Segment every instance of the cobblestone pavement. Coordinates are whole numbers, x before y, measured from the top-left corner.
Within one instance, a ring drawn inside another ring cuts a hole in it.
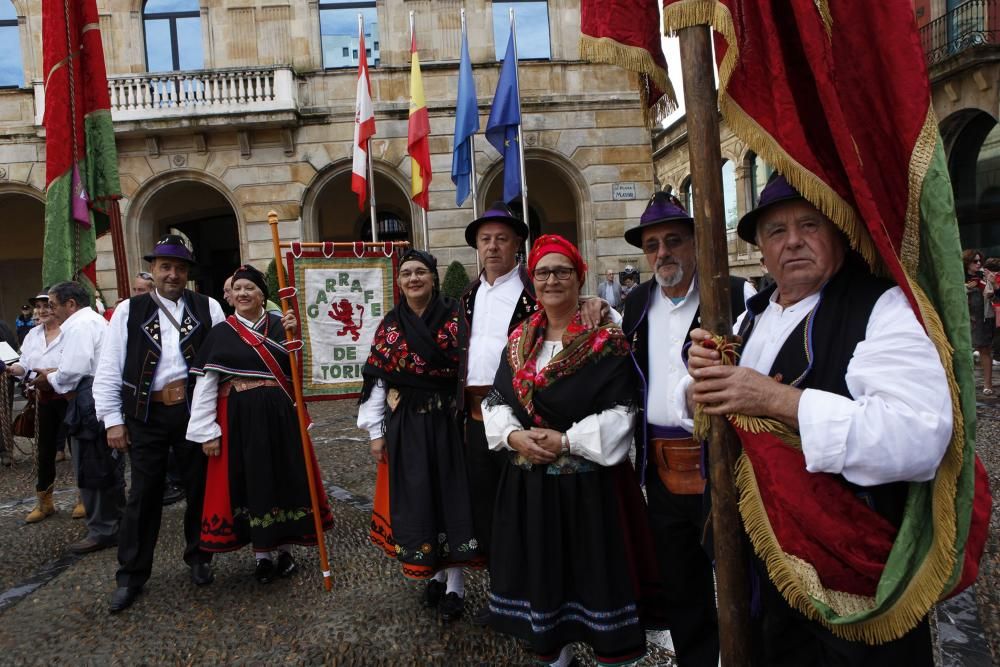
[[[301,571],[292,578],[263,586],[253,580],[253,562],[249,550],[215,556],[215,583],[196,589],[183,562],[182,503],[165,508],[152,578],[134,607],[113,617],[105,611],[117,564],[114,548],[81,557],[65,556],[67,546],[84,535],[84,526],[68,516],[76,499],[69,462],[59,463],[56,498],[59,513],[36,525],[25,525],[22,519],[33,506],[34,472],[29,457],[18,453],[13,469],[0,469],[0,639],[0,664],[244,664],[426,665],[534,664],[516,640],[473,625],[466,617],[448,625],[418,604],[421,586],[403,579],[397,563],[386,558],[367,541],[368,507],[374,486],[374,469],[367,452],[367,436],[354,427],[355,407],[352,401],[318,404],[310,410],[317,424],[312,433],[336,520],[332,538],[328,538],[333,576],[333,593],[324,592],[316,549],[295,548]],[[475,609],[485,601],[484,574],[474,573],[467,582],[467,609]],[[670,652],[654,644],[643,665],[672,665]],[[588,665],[594,661],[579,647]]]
[[[368,513],[374,485],[374,470],[367,453],[367,435],[356,429],[353,401],[313,404],[314,443],[336,520],[333,536],[329,537],[333,593],[324,592],[316,550],[296,548],[301,571],[293,578],[262,586],[254,582],[252,557],[247,550],[215,557],[216,582],[204,589],[193,586],[182,560],[181,503],[166,508],[152,578],[139,602],[119,616],[108,616],[105,604],[115,585],[116,553],[111,549],[81,557],[67,555],[66,547],[84,535],[84,526],[68,516],[76,500],[69,461],[57,464],[56,501],[59,513],[37,525],[24,525],[23,518],[33,506],[34,472],[27,441],[17,441],[26,453],[16,452],[14,468],[0,469],[0,645],[1,665],[49,664],[71,660],[80,664],[181,664],[258,663],[365,665],[421,665],[534,664],[516,640],[474,626],[465,618],[447,626],[419,605],[420,585],[404,580],[397,566],[368,543]],[[995,657],[1000,654],[1000,514],[994,506],[990,536],[975,596],[987,642]],[[1000,488],[1000,401],[980,395],[978,443],[994,489]],[[654,636],[643,665],[673,665],[668,638]],[[467,608],[474,609],[484,602],[485,575],[474,572],[467,582]],[[977,631],[959,627],[958,633],[941,631],[942,641],[951,636],[955,645],[983,642]],[[951,651],[946,644],[943,665],[985,664]],[[955,614],[950,611],[936,614],[942,625]],[[586,664],[594,662],[581,645],[578,649]]]

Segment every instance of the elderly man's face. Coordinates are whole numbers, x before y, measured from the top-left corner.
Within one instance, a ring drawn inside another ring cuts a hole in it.
[[[677,288],[681,290],[687,290],[694,275],[696,256],[691,224],[675,222],[666,222],[648,227],[642,231],[642,249],[658,284],[664,289]]]
[[[846,250],[846,240],[833,223],[809,203],[803,200],[796,200],[776,206],[762,215],[758,223],[756,239],[767,268],[777,284],[779,303],[784,306],[790,305],[819,291],[843,264]]]
[[[232,285],[233,281],[232,277],[228,277],[224,283],[223,292],[223,297],[225,302],[230,306],[234,306],[232,295]]]
[[[613,282],[614,278],[614,273],[611,269],[606,272],[606,278],[609,283]]]

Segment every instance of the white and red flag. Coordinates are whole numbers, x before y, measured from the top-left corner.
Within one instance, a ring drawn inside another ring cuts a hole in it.
[[[367,154],[369,147],[369,139],[376,133],[374,113],[364,39],[363,28],[359,32],[359,68],[356,97],[354,142],[351,187],[358,196],[359,209],[363,211],[367,194]]]

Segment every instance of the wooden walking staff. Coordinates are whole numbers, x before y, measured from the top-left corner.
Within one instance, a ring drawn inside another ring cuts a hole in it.
[[[297,358],[299,351],[295,349],[289,349],[291,372],[295,403],[309,487],[311,503],[325,589],[332,591],[332,579],[327,554],[326,545],[319,505],[319,491],[316,487],[316,478],[318,474],[313,467],[314,451],[309,433]],[[279,289],[283,291],[286,287],[286,279],[284,267],[281,258],[280,242],[278,226],[278,214],[273,210],[268,213],[268,221],[271,229]],[[290,307],[286,296],[281,296],[281,309],[284,314]],[[286,341],[290,343],[295,339],[293,333],[285,329]]]
[[[709,27],[700,25],[678,30],[680,45],[693,196],[692,215],[694,219],[702,328],[731,338],[732,326],[729,291],[728,251],[725,230],[724,203],[721,176],[722,165],[718,119],[718,100],[714,80],[712,41]],[[739,441],[724,416],[712,416],[708,447],[709,475],[712,506],[712,524],[716,574],[721,660],[726,667],[749,665],[749,596],[746,573],[749,562],[745,553],[743,531],[737,505],[738,500],[733,473],[739,449]]]

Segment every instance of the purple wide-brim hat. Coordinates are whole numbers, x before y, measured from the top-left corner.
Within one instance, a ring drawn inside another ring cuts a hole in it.
[[[529,230],[526,224],[514,215],[508,207],[500,201],[491,205],[489,209],[469,224],[465,230],[465,237],[467,244],[473,248],[477,248],[476,237],[479,227],[484,224],[492,222],[498,222],[508,225],[521,239],[527,239],[529,235]]]
[[[756,245],[756,231],[759,218],[762,214],[777,204],[804,198],[795,188],[791,186],[783,175],[776,173],[765,186],[761,193],[757,206],[743,216],[740,220],[736,228],[738,236],[749,243]]]
[[[158,258],[167,258],[178,259],[186,261],[191,265],[195,264],[193,256],[181,237],[177,235],[168,234],[161,239],[154,247],[151,253],[143,257],[144,261],[151,262]]]
[[[658,193],[653,197],[640,218],[639,224],[625,231],[624,238],[630,244],[636,247],[642,248],[642,233],[643,229],[659,224],[669,222],[693,224],[693,219],[674,197],[662,193]]]

